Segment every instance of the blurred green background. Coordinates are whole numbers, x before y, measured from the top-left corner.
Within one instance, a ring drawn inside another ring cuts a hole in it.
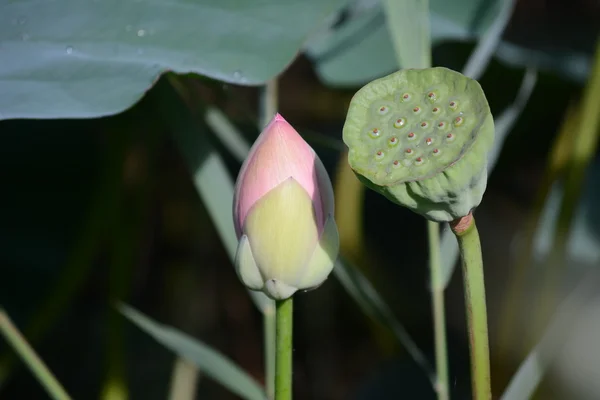
[[[237,278],[210,211],[200,196],[181,137],[191,137],[199,158],[218,156],[233,181],[241,164],[205,116],[208,109],[218,109],[250,144],[259,133],[261,84],[278,76],[279,110],[319,154],[334,181],[340,177],[345,156],[341,132],[350,98],[363,84],[398,68],[379,1],[284,2],[188,1],[147,3],[102,1],[73,4],[69,2],[0,1],[0,159],[2,188],[0,198],[0,303],[74,399],[167,399],[175,355],[117,313],[113,305],[119,300],[220,350],[258,381],[264,381],[261,315]],[[600,6],[595,1],[517,1],[492,59],[479,79],[496,117],[514,102],[527,69],[538,71],[535,86],[503,143],[482,204],[475,212],[482,240],[488,300],[494,393],[498,397],[541,334],[534,321],[540,313],[536,295],[543,292],[546,272],[557,269],[559,285],[552,286],[547,306],[552,310],[582,280],[599,281],[591,272],[600,265],[600,163],[596,146],[600,102],[586,91],[599,68],[593,64],[600,18]],[[426,375],[384,327],[365,316],[333,275],[319,290],[296,296],[294,359],[296,399],[432,399],[436,397]],[[350,216],[364,228],[359,239],[363,250],[343,247],[342,251],[371,282],[427,358],[434,360],[426,230],[423,219],[367,190],[359,215]],[[541,399],[600,399],[600,339],[599,286],[587,291],[581,314],[564,337],[537,395]],[[505,3],[493,0],[445,2],[432,0],[432,63],[461,71],[480,38],[499,14]],[[453,273],[446,292],[451,398],[469,398],[468,344],[465,329],[461,278]],[[0,346],[0,399],[45,399],[44,391],[3,342]],[[195,398],[232,399],[239,398],[201,373]],[[582,125],[592,126],[587,155],[571,151]],[[337,188],[338,202],[360,195]],[[220,23],[196,22],[191,17],[210,19],[217,8]],[[124,54],[137,47],[134,53],[145,59],[134,61]],[[164,76],[152,84],[165,69],[185,74]],[[114,37],[106,33],[118,25],[122,32]],[[116,16],[142,22],[129,26]],[[189,19],[172,19],[188,9]],[[568,184],[579,175],[582,187]],[[118,35],[132,33],[131,43]],[[314,15],[304,9],[315,6]]]

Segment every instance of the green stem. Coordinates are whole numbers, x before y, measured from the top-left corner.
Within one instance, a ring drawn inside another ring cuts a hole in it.
[[[275,389],[275,400],[292,400],[292,338],[293,316],[293,301],[291,296],[290,298],[276,302],[276,360]]]
[[[50,397],[56,400],[70,400],[69,396],[61,385],[52,374],[44,363],[35,352],[33,348],[28,343],[12,322],[4,310],[0,308],[0,330],[7,341],[22,359],[46,390]]]
[[[447,360],[447,352],[444,295],[444,286],[442,280],[440,249],[440,240],[439,227],[437,223],[432,221],[427,222],[430,260],[429,264],[431,276],[432,288],[431,292],[434,329],[434,337],[437,381],[435,389],[439,400],[449,400],[449,378]]]
[[[275,394],[276,354],[276,342],[277,338],[276,331],[276,320],[275,309],[272,307],[266,307],[263,314],[264,338],[264,349],[266,393],[268,399],[273,399]]]
[[[476,400],[486,400],[491,399],[491,389],[488,332],[483,265],[479,235],[473,218],[471,214],[452,222],[451,227],[457,238],[460,250],[464,284],[467,323],[468,327],[471,365],[472,397]]]

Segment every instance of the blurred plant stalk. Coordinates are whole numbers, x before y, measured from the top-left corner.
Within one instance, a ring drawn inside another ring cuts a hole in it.
[[[4,309],[0,308],[0,331],[8,343],[15,351],[45,389],[50,397],[55,400],[72,400],[62,386],[50,371],[41,359],[12,322]]]
[[[434,329],[434,342],[436,358],[436,372],[437,376],[435,389],[438,395],[438,399],[443,400],[449,399],[449,380],[446,329],[445,320],[445,308],[444,295],[445,289],[442,277],[439,224],[428,220],[427,224],[429,251],[429,263],[431,278],[431,285],[432,309]]]
[[[276,311],[274,307],[268,307],[263,313],[263,339],[264,353],[265,375],[265,388],[268,399],[273,399],[275,395],[276,357],[277,324],[276,323]],[[277,77],[266,84],[262,89],[260,99],[260,114],[258,130],[261,131],[267,126],[269,122],[278,112],[278,86]]]
[[[170,391],[168,399],[171,400],[193,400],[195,397],[197,384],[200,376],[198,369],[194,364],[180,357],[175,360],[170,386]]]

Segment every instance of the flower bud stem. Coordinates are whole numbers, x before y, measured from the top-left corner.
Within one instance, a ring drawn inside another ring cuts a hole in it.
[[[291,296],[290,298],[276,302],[276,363],[275,386],[275,400],[292,400],[292,339],[293,317],[293,301]]]
[[[460,250],[465,294],[466,314],[469,336],[469,341],[471,365],[472,398],[476,400],[491,400],[491,390],[490,369],[486,303],[483,266],[479,236],[472,213],[450,223],[451,229],[457,238]]]

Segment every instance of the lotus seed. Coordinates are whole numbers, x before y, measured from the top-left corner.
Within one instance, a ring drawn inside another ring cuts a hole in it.
[[[432,152],[434,156],[436,156],[440,154],[440,150],[436,148],[435,150],[434,148]]]
[[[379,113],[380,115],[384,115],[388,113],[389,109],[388,107],[384,106],[383,106],[379,108]]]
[[[423,164],[423,159],[421,157],[417,157],[419,158],[416,158],[415,163],[415,165],[419,166]]]
[[[435,92],[429,92],[427,95],[427,96],[431,102],[435,102],[437,100],[437,96]]]
[[[414,113],[419,113],[421,111],[420,107],[414,107],[413,110]]]
[[[454,110],[457,108],[457,103],[455,101],[452,101],[449,103],[449,107]]]
[[[445,129],[446,123],[442,121],[438,123],[438,127],[443,129],[444,127]]]
[[[399,118],[394,122],[394,126],[395,128],[399,128],[403,127],[406,123],[406,120],[403,118]]]
[[[376,128],[373,128],[369,133],[370,136],[374,138],[376,138],[380,136],[381,134],[380,130]]]
[[[395,137],[393,137],[389,139],[390,146],[391,144],[392,146],[398,144],[398,139]]]
[[[455,126],[459,126],[463,124],[464,120],[464,118],[463,118],[459,116],[455,118],[454,123]]]
[[[410,96],[411,98],[410,94],[406,93],[402,96],[402,99],[406,101],[410,100]]]
[[[420,127],[423,128],[427,128],[429,126],[428,122],[424,121],[422,123],[421,121]]]
[[[385,153],[382,151],[380,150],[376,152],[376,159],[380,160],[381,159],[384,157]]]
[[[455,139],[455,135],[452,134],[452,133],[448,133],[450,134],[447,134],[446,139],[447,137],[447,141],[453,141]]]
[[[393,167],[398,168],[400,166],[400,162],[398,160],[394,160],[392,164],[393,164]]]
[[[404,151],[408,154],[412,154],[413,152],[414,151],[410,148],[408,148]]]
[[[427,145],[431,145],[433,143],[433,139],[431,138],[427,138],[425,142]]]
[[[437,113],[439,112],[439,108],[438,107],[434,107],[432,110],[433,113]]]
[[[410,132],[407,136],[409,140],[413,140],[416,139],[415,134],[414,132]]]

